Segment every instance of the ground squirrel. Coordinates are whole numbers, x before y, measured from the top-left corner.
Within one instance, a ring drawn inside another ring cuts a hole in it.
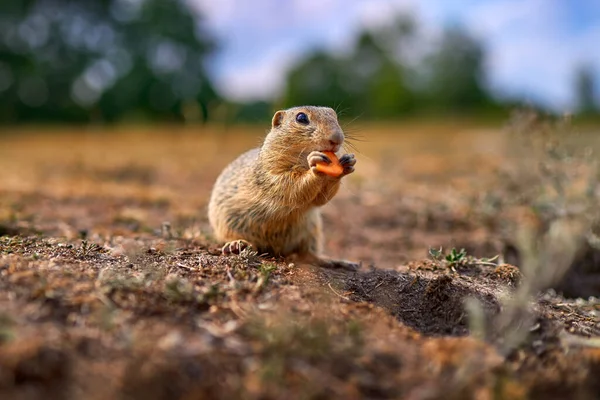
[[[341,176],[334,178],[316,170],[317,163],[331,164],[331,160],[322,152],[329,151],[339,154],[345,137],[334,110],[326,107],[304,106],[277,111],[272,118],[272,126],[262,145],[243,154],[227,166],[217,179],[212,191],[208,209],[209,220],[218,241],[226,242],[222,250],[224,254],[238,253],[251,244],[259,253],[265,253],[331,268],[357,269],[358,264],[347,261],[329,259],[321,256],[323,237],[320,207],[332,199],[339,189],[341,178],[353,172],[356,161],[353,154],[340,155],[339,161],[343,168]]]

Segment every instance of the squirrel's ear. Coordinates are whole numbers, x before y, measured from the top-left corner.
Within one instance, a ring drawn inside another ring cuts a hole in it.
[[[275,113],[272,120],[272,127],[276,128],[276,127],[280,126],[283,121],[284,113],[285,112],[280,110]]]

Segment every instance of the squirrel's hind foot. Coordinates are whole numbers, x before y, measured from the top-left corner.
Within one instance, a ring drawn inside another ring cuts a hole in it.
[[[238,255],[245,249],[252,248],[252,245],[248,242],[242,239],[238,239],[240,240],[236,240],[228,242],[222,247],[222,255],[238,254]]]

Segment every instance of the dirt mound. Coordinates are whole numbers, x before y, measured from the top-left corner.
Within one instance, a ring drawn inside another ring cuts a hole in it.
[[[380,306],[408,326],[426,335],[439,336],[463,336],[468,334],[468,323],[465,311],[465,298],[472,297],[478,299],[483,305],[486,314],[491,315],[499,313],[499,305],[491,288],[481,284],[474,284],[456,279],[449,275],[428,276],[421,274],[404,274],[393,271],[372,270],[366,273],[362,273],[348,280],[346,288],[354,293],[352,297],[353,301],[366,301]]]

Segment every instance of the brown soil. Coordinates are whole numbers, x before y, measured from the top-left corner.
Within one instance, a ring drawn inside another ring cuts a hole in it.
[[[204,210],[211,186],[220,169],[240,152],[256,143],[262,133],[189,132],[178,127],[167,133],[150,131],[110,133],[99,131],[40,134],[20,131],[0,138],[0,294],[0,399],[162,399],[233,398],[256,399],[336,398],[477,399],[595,399],[600,395],[600,304],[597,298],[577,298],[592,286],[578,284],[581,274],[570,275],[566,290],[535,293],[515,325],[501,325],[507,302],[525,280],[516,266],[483,261],[476,257],[493,257],[507,247],[494,225],[477,220],[468,195],[499,160],[500,139],[491,132],[467,131],[439,144],[449,127],[434,127],[413,134],[379,127],[364,131],[372,140],[359,144],[357,174],[348,178],[340,195],[324,208],[328,255],[364,262],[358,273],[320,269],[252,255],[223,257],[211,236]],[[428,248],[464,247],[470,256],[453,264],[426,257]],[[582,255],[581,271],[589,271],[596,254]],[[481,306],[479,318],[464,302],[475,298]],[[525,333],[518,341],[510,342],[512,333]]]

